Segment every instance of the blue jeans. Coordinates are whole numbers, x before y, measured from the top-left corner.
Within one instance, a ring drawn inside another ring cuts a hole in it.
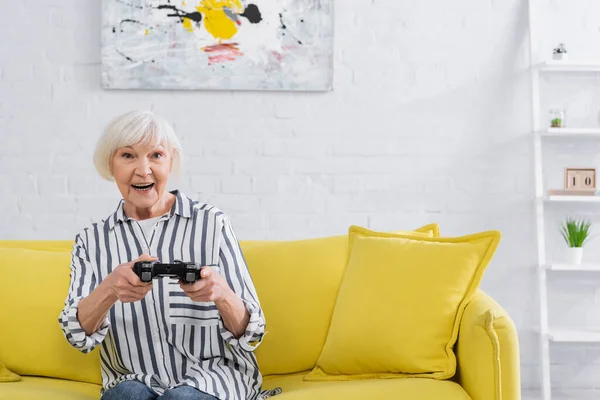
[[[140,381],[123,381],[105,392],[101,398],[101,400],[174,400],[218,400],[217,398],[200,391],[197,389],[186,385],[166,390],[164,394],[159,396],[150,388]]]

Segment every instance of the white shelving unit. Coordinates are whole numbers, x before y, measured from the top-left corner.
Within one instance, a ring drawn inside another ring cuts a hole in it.
[[[586,271],[591,272],[600,272],[600,264],[585,264],[577,265],[563,264],[557,263],[559,264],[552,264],[546,265],[546,269],[550,270],[559,271],[578,271],[582,272]]]
[[[566,60],[562,61],[556,60],[551,60],[543,62],[537,65],[537,69],[538,69],[544,72],[600,72],[600,60],[582,61],[576,61]]]
[[[600,203],[600,196],[576,196],[556,195],[544,196],[544,201],[546,202],[553,203],[551,202],[560,203]]]
[[[553,342],[574,343],[591,343],[600,342],[600,330],[553,330],[548,334],[548,339]]]
[[[535,132],[539,135],[545,137],[564,137],[562,138],[571,137],[577,137],[575,136],[584,137],[600,137],[600,129],[592,128],[549,128],[545,131],[541,131]]]
[[[538,0],[528,0],[528,13],[530,33],[530,56],[532,91],[531,95],[534,149],[535,175],[535,192],[537,201],[535,203],[538,260],[537,277],[539,293],[540,315],[540,354],[542,389],[542,400],[551,400],[550,343],[600,343],[600,326],[596,329],[575,329],[564,327],[556,327],[550,328],[548,319],[547,274],[553,271],[562,271],[555,273],[585,272],[600,272],[600,264],[571,265],[548,263],[546,259],[545,217],[544,206],[556,203],[572,203],[577,206],[586,203],[600,203],[600,196],[570,196],[548,195],[544,192],[543,177],[543,141],[552,138],[569,138],[573,139],[590,138],[600,138],[600,129],[576,128],[549,128],[540,124],[540,74],[559,72],[570,73],[600,73],[600,60],[586,61],[552,61],[539,62],[540,57],[537,46],[536,16],[540,14],[535,11]]]

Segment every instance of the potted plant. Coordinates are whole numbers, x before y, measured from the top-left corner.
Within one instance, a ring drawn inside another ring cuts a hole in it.
[[[568,56],[567,51],[563,43],[560,43],[559,46],[553,49],[553,59],[556,60],[567,60]]]
[[[591,222],[587,220],[576,220],[568,217],[561,227],[561,233],[568,246],[567,255],[567,262],[572,265],[580,265],[583,257],[583,245],[590,239],[590,234]]]
[[[556,128],[558,127],[562,127],[562,120],[560,118],[556,117],[551,120],[551,127]]]
[[[565,110],[556,108],[558,109],[551,109],[550,112],[551,117],[550,120],[551,128],[564,128],[565,126],[565,114],[566,114]]]

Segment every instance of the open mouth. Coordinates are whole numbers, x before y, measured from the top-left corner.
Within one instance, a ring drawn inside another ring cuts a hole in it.
[[[151,183],[147,184],[132,184],[131,186],[137,191],[143,192],[148,191],[154,186],[154,183]]]

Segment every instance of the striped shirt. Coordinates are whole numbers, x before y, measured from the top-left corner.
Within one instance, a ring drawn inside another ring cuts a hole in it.
[[[147,237],[137,221],[125,215],[123,209],[124,200],[120,201],[116,211],[107,218],[84,229],[76,235],[72,255],[69,292],[58,320],[70,344],[86,354],[100,344],[102,393],[125,380],[139,380],[161,395],[166,389],[186,384],[221,399],[258,399],[267,392],[261,393],[262,377],[253,351],[260,343],[265,333],[265,320],[253,283],[229,218],[216,207],[191,200],[180,191],[174,190],[176,200],[170,211],[159,219],[150,237]],[[143,252],[158,257],[162,263],[177,260],[199,262],[203,265],[216,265],[215,269],[224,276],[229,285],[243,302],[251,315],[244,335],[237,339],[226,328],[214,302],[195,302],[186,296],[175,278],[154,278],[152,290],[140,301],[129,303],[115,302],[97,331],[88,336],[82,328],[77,317],[78,302],[87,296],[117,265],[137,259]]]

